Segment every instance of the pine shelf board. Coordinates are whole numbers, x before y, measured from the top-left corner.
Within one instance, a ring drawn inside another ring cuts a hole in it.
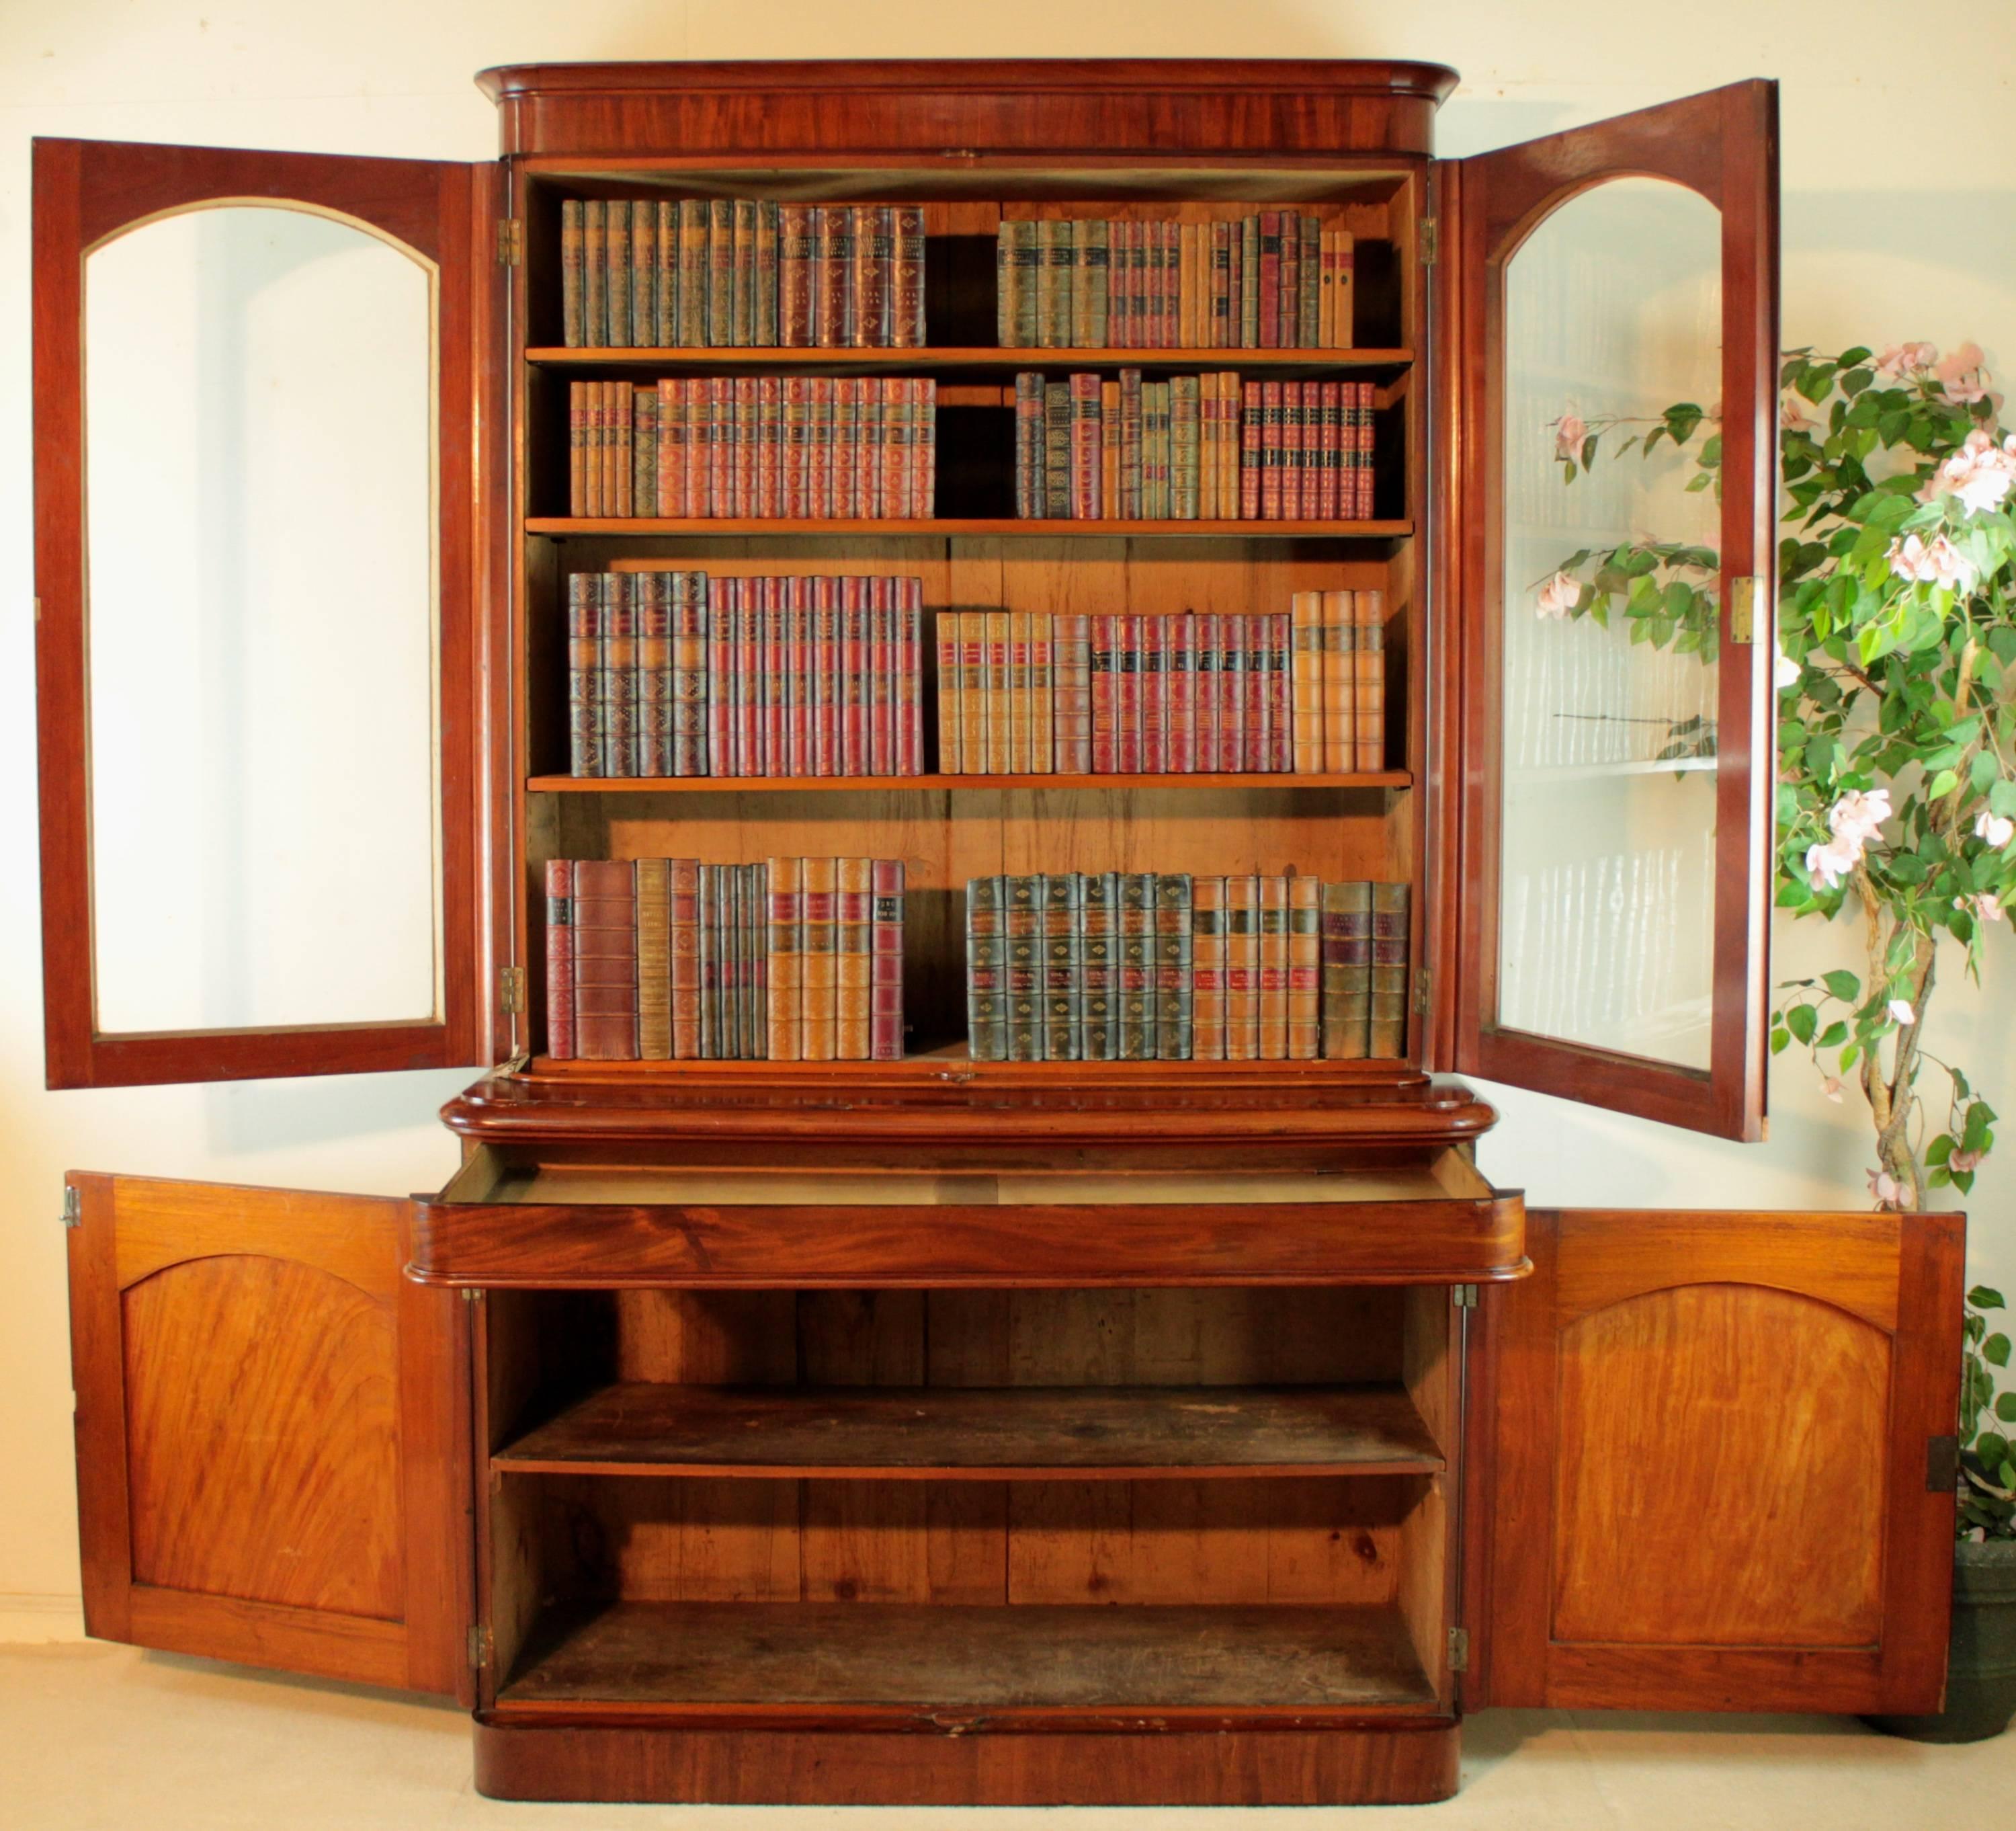
[[[497,1717],[574,1712],[593,1703],[665,1715],[779,1717],[807,1710],[925,1723],[967,1710],[985,1711],[993,1726],[1018,1714],[1037,1723],[1105,1713],[1261,1714],[1422,1711],[1436,1703],[1397,1606],[917,1605],[859,1602],[689,1603],[628,1601],[553,1609],[537,1621],[495,1706]]]
[[[1276,1387],[736,1388],[626,1382],[595,1390],[492,1456],[492,1469],[509,1472],[710,1478],[1027,1480],[1435,1474],[1445,1462],[1404,1388],[1396,1385]]]
[[[1120,520],[1063,520],[977,517],[888,520],[531,517],[524,524],[528,535],[611,537],[780,535],[1075,537],[1107,539],[1229,537],[1248,539],[1385,539],[1411,536],[1413,521]]]
[[[1411,771],[1388,771],[1323,773],[1202,772],[1122,774],[1030,773],[823,777],[578,777],[548,774],[527,778],[527,791],[537,793],[664,793],[710,794],[956,791],[980,792],[1031,788],[1066,789],[1163,790],[1187,788],[1291,790],[1404,789],[1413,785]]]
[[[549,366],[790,369],[861,368],[1013,369],[1043,365],[1055,366],[1298,369],[1338,371],[1400,369],[1411,365],[1414,353],[1409,348],[1191,348],[920,347],[576,348],[532,345],[524,351],[527,363]]]

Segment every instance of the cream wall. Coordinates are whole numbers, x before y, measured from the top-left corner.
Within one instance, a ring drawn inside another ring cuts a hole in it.
[[[2004,6],[1974,0],[1924,21],[1872,0],[1702,0],[1664,8],[1475,0],[1170,5],[1169,0],[1030,1],[989,9],[894,0],[825,3],[494,0],[308,1],[9,0],[0,8],[0,1633],[74,1632],[76,1572],[60,1177],[67,1166],[395,1194],[438,1183],[452,1155],[431,1113],[466,1078],[452,1074],[56,1094],[42,1090],[33,765],[28,139],[40,134],[477,160],[494,150],[494,114],[469,80],[484,64],[548,59],[1030,55],[1355,56],[1432,58],[1457,67],[1465,81],[1442,114],[1441,150],[1460,155],[1747,76],[1784,81],[1785,330],[1792,341],[1975,337],[1995,356],[2016,362],[2016,33]],[[1795,1063],[1774,1076],[1770,1141],[1746,1149],[1500,1089],[1504,1123],[1482,1152],[1491,1175],[1550,1203],[1856,1206],[1868,1150],[1863,1114],[1824,1103]],[[1976,1016],[1942,1015],[1935,1040],[2016,1112],[2016,958],[1999,935]],[[2016,1283],[2008,1168],[1996,1167],[1977,1189],[1976,1271]],[[1845,959],[1849,934],[1780,928],[1779,968],[1802,972]]]

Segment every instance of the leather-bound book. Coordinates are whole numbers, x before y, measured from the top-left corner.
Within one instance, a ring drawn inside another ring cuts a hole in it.
[[[767,870],[764,863],[751,862],[739,867],[742,883],[745,970],[742,1028],[747,1059],[768,1058],[768,944]]]
[[[868,384],[878,395],[881,403],[880,446],[869,460],[878,467],[882,517],[898,521],[910,515],[910,447],[915,429],[910,397],[899,378],[880,378]]]
[[[1192,1019],[1191,1059],[1216,1061],[1225,1059],[1226,1046],[1226,879],[1217,877],[1195,877],[1191,880]]]
[[[1372,885],[1372,936],[1368,1055],[1377,1059],[1399,1059],[1406,1054],[1409,972],[1409,888],[1405,883],[1376,883]]]
[[[1323,519],[1342,518],[1345,506],[1343,495],[1344,460],[1345,384],[1326,381],[1320,387],[1320,447],[1319,464],[1319,485],[1317,514]]]
[[[1269,875],[1258,878],[1259,943],[1258,1056],[1262,1060],[1281,1060],[1287,1058],[1288,928],[1287,915],[1287,882],[1285,877]]]
[[[577,381],[569,384],[569,514],[579,518],[589,515],[588,489],[590,474],[588,455],[592,429],[592,410],[589,384]]]
[[[1293,348],[1299,346],[1302,277],[1301,219],[1298,212],[1284,211],[1280,216],[1281,233],[1280,319],[1277,341],[1280,348]]]
[[[1258,348],[1279,348],[1283,274],[1281,211],[1262,211],[1258,218]]]
[[[810,348],[815,341],[812,285],[813,250],[812,210],[808,205],[786,204],[779,208],[779,289],[778,338],[784,347]]]
[[[1322,227],[1319,220],[1311,214],[1300,217],[1301,253],[1298,301],[1299,317],[1296,346],[1309,349],[1319,346]]]
[[[678,777],[708,775],[707,672],[708,611],[707,574],[697,571],[681,571],[664,575],[670,599],[671,640],[670,774]]]
[[[709,578],[705,636],[707,665],[704,691],[707,707],[707,773],[717,777],[736,774],[733,682],[737,609],[742,582],[733,578]]]
[[[1268,740],[1263,766],[1271,773],[1290,773],[1294,765],[1291,675],[1292,630],[1288,612],[1269,612],[1258,619],[1264,633],[1266,666]]]
[[[926,341],[925,305],[925,267],[927,246],[924,214],[921,205],[909,204],[895,206],[892,211],[888,343],[899,348],[923,347]]]
[[[762,580],[739,580],[736,599],[740,611],[736,622],[735,674],[736,684],[735,741],[739,775],[755,775],[761,773],[764,710],[761,690],[765,635]]]
[[[830,225],[830,247],[827,277],[833,301],[827,321],[832,333],[828,347],[851,347],[856,344],[861,303],[855,288],[859,273],[855,261],[856,212],[850,207],[833,207],[827,211]]]
[[[1017,322],[1021,276],[1019,254],[1024,237],[1032,233],[1032,225],[1024,220],[1004,219],[998,225],[995,260],[997,345],[1004,349],[1018,347]]]
[[[605,474],[605,513],[625,519],[635,515],[634,467],[635,432],[632,384],[625,380],[605,384],[606,409],[613,436],[608,461],[614,471]]]
[[[711,496],[711,397],[709,384],[704,378],[689,378],[679,384],[682,398],[685,444],[684,460],[686,475],[685,515],[689,518],[704,518],[708,514]]]
[[[1118,923],[1118,1060],[1140,1061],[1157,1059],[1158,1000],[1155,929],[1157,890],[1154,874],[1121,874]]]
[[[905,899],[905,866],[901,860],[877,860],[872,861],[872,906],[869,1058],[878,1061],[899,1061],[904,1054],[903,945]]]
[[[963,695],[959,690],[960,658],[960,614],[941,608],[934,614],[934,648],[936,676],[937,772],[943,777],[963,773],[960,713]]]
[[[1287,880],[1287,1055],[1292,1060],[1316,1060],[1319,1054],[1321,1001],[1321,883],[1314,877],[1294,874]]]
[[[721,1022],[722,948],[719,917],[719,867],[703,863],[697,867],[697,979],[700,1058],[714,1060],[723,1057]]]
[[[569,575],[567,620],[569,752],[571,775],[590,779],[602,775],[599,633],[600,598],[596,574],[578,572]]]
[[[605,1061],[635,1060],[638,1054],[637,912],[634,868],[628,861],[576,861],[572,925],[574,948],[574,1000],[577,1054],[581,1059]]]
[[[733,383],[732,459],[730,478],[731,501],[729,513],[737,519],[751,518],[756,513],[760,396],[758,378],[752,376],[736,377]]]
[[[1243,517],[1241,469],[1243,457],[1241,439],[1243,384],[1236,372],[1222,372],[1219,376],[1219,492],[1217,515],[1222,519],[1236,520]]]
[[[563,341],[567,348],[585,347],[585,295],[584,284],[584,204],[578,200],[566,200],[561,204],[561,258]]]
[[[1250,647],[1250,619],[1242,614],[1225,613],[1221,616],[1221,651],[1218,676],[1219,702],[1220,771],[1241,773],[1247,770],[1247,673],[1252,659]]]
[[[1316,774],[1323,772],[1322,593],[1313,590],[1294,593],[1291,600],[1291,759],[1294,773]]]
[[[654,330],[657,347],[673,347],[679,342],[680,254],[679,207],[675,203],[660,201],[655,209],[657,265],[655,291]]]
[[[834,688],[839,719],[838,773],[851,777],[869,773],[869,719],[875,688],[871,676],[873,653],[870,640],[872,581],[854,575],[838,582],[840,596],[838,676]]]
[[[632,575],[618,572],[599,575],[603,604],[599,659],[604,716],[602,775],[607,777],[628,777],[635,776],[638,724],[636,694],[637,629]]]
[[[686,511],[686,432],[684,384],[679,378],[664,377],[656,384],[657,470],[654,492],[657,514],[670,517],[683,517]]]
[[[835,454],[835,390],[833,378],[814,377],[808,381],[809,419],[808,446],[809,462],[806,496],[806,514],[810,519],[832,519],[833,500],[833,474]]]
[[[1168,513],[1175,520],[1197,520],[1200,514],[1200,391],[1198,378],[1193,375],[1173,377],[1168,385],[1170,405],[1171,487]]]
[[[795,520],[808,517],[811,422],[810,379],[799,375],[783,377],[783,420],[779,444],[779,509],[783,517]]]
[[[734,377],[722,377],[707,378],[708,399],[707,447],[708,459],[708,515],[715,518],[729,518],[734,514],[735,438]]]
[[[758,400],[755,454],[755,492],[752,510],[758,518],[775,519],[782,514],[782,460],[783,420],[782,377],[768,373],[757,379]]]
[[[1143,386],[1144,473],[1143,516],[1150,520],[1172,519],[1171,415],[1171,384],[1168,382],[1149,382]]]
[[[1283,518],[1283,479],[1287,456],[1286,446],[1285,404],[1282,383],[1269,380],[1261,384],[1261,440],[1260,519],[1272,521]]]
[[[1027,701],[1028,709],[1028,755],[1021,766],[1026,772],[1040,774],[1053,773],[1055,744],[1053,720],[1054,644],[1052,617],[1046,613],[1033,613],[1029,616],[1028,633]]]
[[[1208,225],[1210,240],[1208,253],[1208,296],[1206,304],[1206,319],[1201,333],[1206,347],[1219,349],[1233,347],[1237,341],[1234,329],[1236,311],[1233,276],[1233,251],[1237,225],[1220,220]]]
[[[1043,378],[1039,371],[1018,371],[1014,380],[1015,516],[1021,519],[1040,518],[1044,503],[1043,463]]]
[[[678,240],[679,275],[678,335],[669,341],[679,346],[689,348],[705,347],[710,340],[709,305],[711,283],[711,209],[707,200],[686,199],[679,200]]]
[[[1101,381],[1100,392],[1100,479],[1099,499],[1100,518],[1110,520],[1122,517],[1121,472],[1122,409],[1120,384],[1117,379]]]
[[[638,618],[637,734],[634,773],[639,777],[669,777],[673,770],[672,575],[653,571],[632,575]]]
[[[1137,774],[1143,768],[1142,734],[1142,698],[1144,629],[1143,616],[1133,614],[1114,617],[1114,766],[1118,773]]]
[[[1186,874],[1159,874],[1156,878],[1155,945],[1156,967],[1157,1058],[1168,1061],[1190,1059],[1193,1047],[1194,965],[1193,925],[1193,880]]]
[[[1355,384],[1357,467],[1355,470],[1356,497],[1354,514],[1358,519],[1371,519],[1375,514],[1376,474],[1373,460],[1376,432],[1376,412],[1373,387],[1369,383]]]
[[[1094,520],[1100,518],[1100,413],[1101,377],[1094,372],[1075,373],[1069,377],[1069,463],[1067,514],[1073,519]]]
[[[1384,768],[1384,593],[1376,589],[1357,592],[1353,607],[1354,651],[1352,656],[1355,767],[1360,771],[1377,771]]]
[[[914,378],[897,385],[905,387],[913,403],[914,428],[910,459],[909,514],[914,518],[929,521],[936,516],[937,383],[933,378]]]
[[[732,199],[711,199],[708,202],[707,272],[706,343],[712,348],[728,348],[734,344],[734,204]]]
[[[851,341],[855,347],[887,347],[889,341],[894,229],[891,211],[886,207],[859,205],[853,207],[850,231],[855,308]]]
[[[737,348],[751,346],[754,340],[755,316],[755,251],[757,227],[757,207],[754,200],[740,199],[733,204],[732,326],[733,343]]]
[[[808,857],[802,860],[801,988],[802,1059],[808,1061],[836,1060],[838,1011],[837,935],[838,860]]]
[[[1222,618],[1218,613],[1193,613],[1187,620],[1193,627],[1193,650],[1190,660],[1193,744],[1193,770],[1204,773],[1216,773],[1219,768],[1219,671],[1222,663]]]
[[[1355,238],[1348,230],[1333,231],[1337,293],[1333,308],[1333,348],[1355,348]]]
[[[898,617],[895,578],[879,575],[868,581],[869,614],[869,773],[880,777],[895,773],[896,747],[895,679],[898,643]]]
[[[1028,770],[1031,726],[1031,712],[1029,674],[1030,613],[1013,610],[1008,613],[1006,703],[1010,728],[1006,769],[1009,773],[1022,773]]]
[[[995,775],[1010,773],[1011,768],[1013,714],[1009,691],[1010,619],[1009,612],[989,611],[981,614],[984,619],[983,675],[985,708],[984,725],[985,750],[985,773]]]
[[[959,773],[968,775],[991,773],[989,755],[986,612],[967,611],[958,613],[959,661],[956,689],[959,697]]]
[[[1331,1060],[1362,1060],[1367,1053],[1370,1034],[1372,903],[1372,885],[1367,882],[1326,882],[1322,892],[1321,942],[1322,964],[1321,1040],[1323,1058]]]
[[[1046,889],[1042,874],[1010,874],[1004,879],[1005,901],[1003,912],[1003,968],[1006,993],[1006,1060],[1024,1061],[1042,1059],[1042,916]]]
[[[639,1058],[644,1060],[664,1060],[671,1057],[669,860],[641,859],[635,862],[637,922],[637,997]]]
[[[1088,661],[1090,768],[1094,773],[1112,773],[1116,770],[1118,752],[1118,675],[1122,619],[1103,613],[1090,617]]]
[[[1172,220],[1157,224],[1161,279],[1157,342],[1162,348],[1176,348],[1179,343],[1181,269],[1181,226]]]
[[[1071,514],[1072,405],[1070,382],[1045,380],[1043,395],[1043,473],[1042,516],[1049,520],[1068,519]]]
[[[1144,773],[1159,774],[1168,772],[1167,680],[1167,650],[1164,641],[1169,618],[1158,615],[1148,615],[1132,622],[1139,630],[1139,647],[1136,655],[1139,702],[1139,770]]]
[[[1076,225],[1072,288],[1075,341],[1084,348],[1108,348],[1110,311],[1109,283],[1111,229],[1108,222],[1085,219]]]
[[[1082,880],[1077,872],[1057,872],[1044,876],[1042,949],[1042,1060],[1067,1061],[1080,1060],[1083,1049],[1082,968]]]
[[[1118,1023],[1117,914],[1121,896],[1118,873],[1081,874],[1078,906],[1082,1059],[1106,1061],[1118,1058]]]
[[[1343,589],[1323,592],[1321,600],[1323,767],[1327,773],[1348,773],[1355,769],[1353,593]]]
[[[1261,959],[1258,879],[1251,875],[1229,876],[1225,880],[1226,961],[1226,1059],[1236,1061],[1255,1059],[1258,1058]]]
[[[1183,348],[1199,348],[1201,341],[1198,333],[1199,305],[1202,292],[1198,282],[1201,267],[1199,235],[1206,225],[1186,221],[1176,225],[1179,244],[1176,344]]]
[[[1262,309],[1260,246],[1260,219],[1257,212],[1249,214],[1240,222],[1240,262],[1241,272],[1238,345],[1244,348],[1260,348],[1259,324]]]
[[[602,200],[589,200],[582,206],[583,347],[607,347],[606,244],[607,206]]]
[[[1161,621],[1166,747],[1165,768],[1173,773],[1192,773],[1197,770],[1197,719],[1195,696],[1198,618],[1193,614],[1165,616]]]
[[[657,309],[658,279],[657,214],[654,204],[639,201],[632,206],[631,229],[631,343],[636,348],[657,347]]]
[[[781,233],[779,205],[773,200],[759,200],[756,205],[755,261],[753,287],[752,344],[760,347],[775,347],[779,341],[778,276]]]
[[[573,862],[554,859],[545,866],[546,993],[546,1054],[556,1059],[571,1059],[577,1054],[573,916]]]
[[[969,1054],[974,1061],[1005,1061],[1007,1051],[1007,1007],[1005,922],[1006,879],[1001,875],[969,879],[966,895],[967,980]]]
[[[1038,341],[1042,348],[1068,348],[1072,342],[1073,296],[1072,286],[1075,255],[1075,224],[1068,220],[1046,219],[1037,225],[1040,265],[1038,277]]]
[[[837,860],[835,975],[837,985],[835,1059],[854,1061],[870,1058],[873,898],[873,860],[864,857],[845,857]]]
[[[862,514],[860,483],[866,467],[862,462],[861,402],[869,383],[859,377],[842,377],[833,380],[833,424],[834,458],[830,470],[833,499],[831,512],[834,519],[856,519]]]
[[[630,204],[625,200],[610,200],[605,205],[603,298],[605,303],[607,338],[609,347],[628,347],[632,343],[630,287],[631,262],[629,242]]]
[[[668,967],[672,1054],[676,1059],[697,1059],[700,1054],[700,868],[697,860],[676,858],[668,862],[668,878],[670,916]]]
[[[752,761],[750,773],[777,777],[789,774],[791,614],[788,600],[791,582],[787,578],[770,575],[743,582],[751,602],[750,615],[757,621],[761,639],[757,681],[760,735],[758,755]]]
[[[922,693],[924,608],[923,578],[913,575],[891,580],[896,625],[894,708],[896,738],[895,773],[909,777],[922,775],[924,748]]]
[[[812,681],[815,578],[794,575],[782,582],[785,598],[787,649],[783,697],[786,708],[786,750],[782,774],[802,778],[812,774]]]
[[[830,777],[840,773],[840,709],[834,700],[840,672],[841,637],[841,580],[829,575],[808,579],[811,632],[808,661],[805,680],[807,703],[805,718],[809,730],[808,776]]]
[[[1108,518],[1139,520],[1144,515],[1143,386],[1141,372],[1136,369],[1122,369],[1119,377],[1121,408],[1120,498],[1118,508],[1108,510]]]
[[[1239,518],[1249,521],[1262,518],[1263,501],[1265,407],[1263,384],[1250,380],[1241,384],[1239,426],[1240,474]]]

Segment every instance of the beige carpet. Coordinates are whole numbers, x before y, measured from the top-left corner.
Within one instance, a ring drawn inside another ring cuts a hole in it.
[[[471,1788],[467,1725],[459,1712],[337,1685],[275,1678],[196,1660],[92,1645],[0,1648],[0,1828],[11,1831],[357,1831],[380,1827],[546,1826],[555,1831],[668,1831],[672,1828],[920,1831],[926,1826],[1058,1827],[1055,1811],[514,1806],[479,1799]],[[1942,1831],[1949,1826],[2004,1823],[2016,1782],[2016,1735],[1969,1748],[1935,1749],[1893,1741],[1830,1718],[1659,1717],[1499,1711],[1467,1726],[1464,1792],[1440,1808],[1182,1814],[1184,1824],[1417,1831],[1747,1830],[1814,1826],[1831,1831]],[[1170,1811],[1136,1808],[1073,1815],[1102,1831],[1170,1826]]]

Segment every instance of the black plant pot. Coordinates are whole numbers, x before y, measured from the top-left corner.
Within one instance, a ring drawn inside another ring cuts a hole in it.
[[[1933,1715],[1869,1716],[1865,1721],[1888,1733],[1928,1743],[1956,1743],[1984,1740],[2003,1733],[2016,1713],[2016,1540],[1982,1543],[1960,1542],[1956,1545],[1953,1601],[1946,1708]]]

